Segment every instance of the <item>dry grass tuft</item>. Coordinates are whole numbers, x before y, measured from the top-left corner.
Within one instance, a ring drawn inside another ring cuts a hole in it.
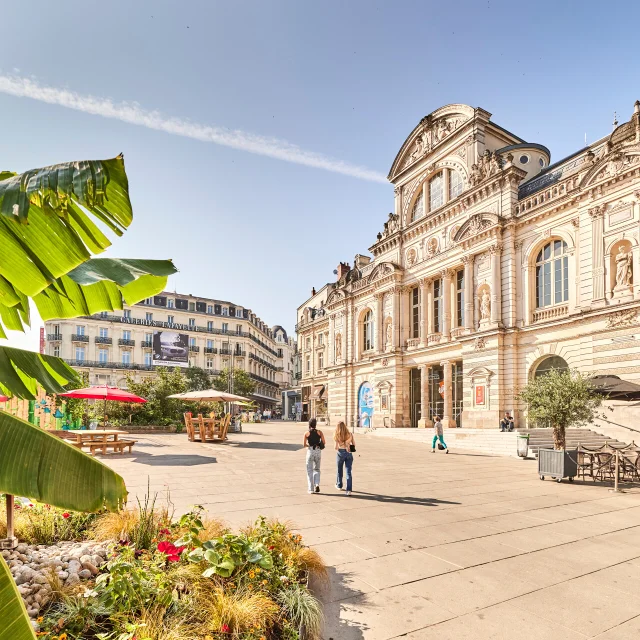
[[[305,570],[312,576],[320,580],[326,581],[328,578],[327,566],[321,556],[316,550],[306,547],[288,546],[282,550],[283,557],[287,563],[294,566],[298,566]]]
[[[204,528],[198,538],[203,542],[217,538],[226,534],[230,531],[229,527],[221,520],[213,518],[203,521]]]
[[[129,540],[140,521],[140,516],[137,510],[126,509],[118,512],[110,512],[101,516],[94,522],[89,530],[89,538],[99,541]]]
[[[226,623],[232,632],[241,633],[256,629],[264,630],[271,627],[276,621],[279,611],[279,606],[265,594],[259,593],[244,592],[237,590],[231,593],[225,591],[221,588],[216,588],[211,593],[209,598],[199,603],[204,609],[207,627],[210,632],[218,632]]]

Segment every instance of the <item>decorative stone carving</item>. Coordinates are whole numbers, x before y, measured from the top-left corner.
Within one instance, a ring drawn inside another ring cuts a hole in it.
[[[406,256],[406,265],[410,267],[414,265],[417,261],[417,253],[415,248],[411,248],[407,251]]]
[[[335,337],[335,359],[338,360],[342,358],[342,337],[340,333],[337,333]]]
[[[438,252],[439,244],[437,237],[432,237],[426,242],[425,257],[428,259],[433,257]]]
[[[472,186],[476,186],[481,182],[499,173],[502,167],[502,158],[497,153],[486,150],[483,155],[479,157],[477,163],[472,165],[470,181]]]
[[[381,361],[381,365],[384,367],[387,367],[389,363],[389,360],[386,358],[385,358]]]
[[[390,349],[392,345],[393,331],[391,318],[387,318],[386,322],[385,343],[385,348]]]
[[[481,321],[489,322],[491,315],[491,297],[488,290],[486,288],[482,295],[480,305],[480,311]]]
[[[632,252],[626,250],[625,246],[621,245],[618,250],[618,254],[615,256],[616,268],[616,289],[629,288],[632,283]]]
[[[433,121],[430,115],[426,117],[421,121],[422,128],[416,136],[404,163],[404,168],[409,166],[429,153],[435,147],[460,127],[460,126],[469,119],[461,115],[443,117]]]
[[[474,344],[474,351],[481,351],[485,349],[486,347],[486,341],[484,337],[479,337],[475,339]]]
[[[607,318],[606,323],[607,328],[616,328],[630,326],[637,323],[637,309],[629,309],[611,313]]]
[[[603,216],[606,208],[606,205],[598,205],[588,210],[588,212],[591,218],[594,219],[598,218]]]
[[[399,214],[389,213],[387,222],[384,223],[384,228],[382,234],[382,238],[385,238],[399,230],[400,225],[399,218]]]

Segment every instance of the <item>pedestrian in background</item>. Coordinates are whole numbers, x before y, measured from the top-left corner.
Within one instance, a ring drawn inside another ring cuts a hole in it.
[[[352,475],[353,453],[355,450],[355,441],[352,433],[349,431],[344,422],[339,422],[334,434],[335,448],[337,452],[337,473],[336,488],[342,491],[343,483],[343,469],[346,465],[346,488],[345,495],[351,495],[352,489]]]
[[[443,439],[443,426],[440,420],[440,416],[434,415],[434,435],[432,443],[432,453],[435,453],[436,444],[438,441],[447,454],[449,453],[447,446]]]
[[[307,449],[306,458],[306,464],[308,483],[308,493],[320,493],[320,478],[321,452],[325,445],[325,438],[323,433],[316,428],[317,423],[314,417],[309,422],[309,428],[304,437],[303,444]]]

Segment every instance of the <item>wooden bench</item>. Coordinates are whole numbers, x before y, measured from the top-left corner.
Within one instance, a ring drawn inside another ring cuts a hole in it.
[[[118,440],[116,441],[99,442],[91,443],[85,443],[82,445],[89,448],[92,455],[95,455],[96,450],[101,450],[104,455],[107,449],[112,449],[120,453],[124,453],[124,449],[128,447],[131,454],[133,445],[138,442],[135,440]]]

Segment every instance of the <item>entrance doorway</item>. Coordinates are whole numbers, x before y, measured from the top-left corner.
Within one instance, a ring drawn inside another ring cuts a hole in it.
[[[421,380],[421,373],[419,369],[414,368],[410,370],[410,423],[411,427],[418,427],[418,423],[422,416]]]
[[[444,371],[442,366],[438,365],[430,367],[428,380],[429,388],[429,400],[427,414],[428,418],[432,420],[434,415],[438,415],[442,418],[444,414]],[[463,372],[462,361],[453,363],[452,369],[452,417],[455,421],[458,428],[461,427],[461,417],[463,410]]]

